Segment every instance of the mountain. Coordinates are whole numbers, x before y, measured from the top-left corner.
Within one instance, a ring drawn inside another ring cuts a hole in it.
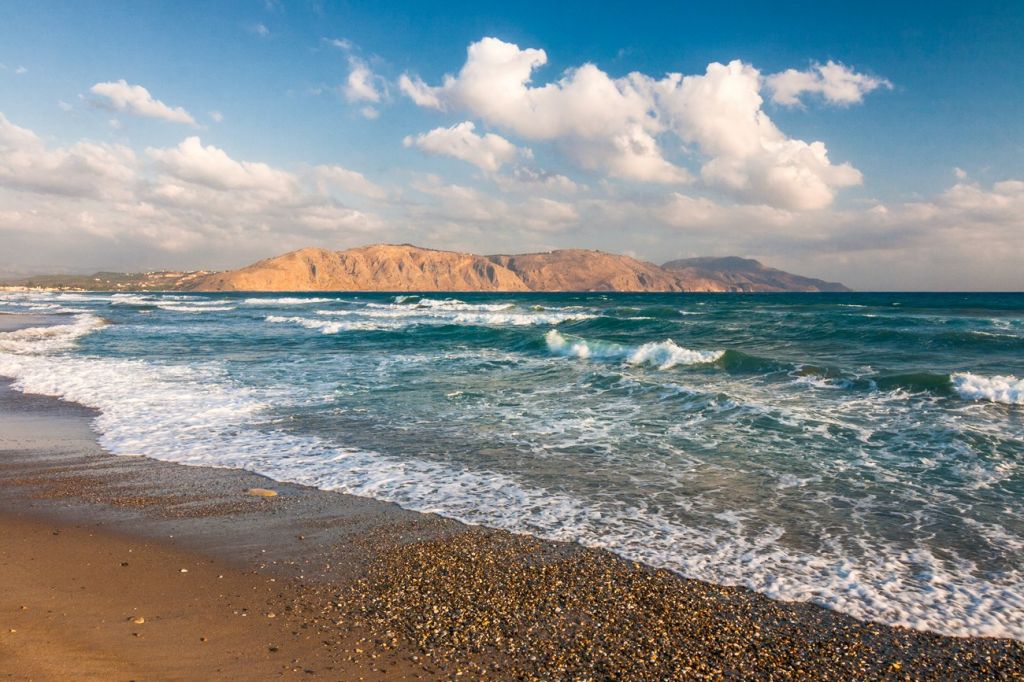
[[[426,249],[409,245],[390,245],[380,244],[337,252],[316,248],[307,248],[258,262],[238,270],[217,273],[198,279],[186,288],[195,291],[527,291],[529,287],[513,272],[485,257],[472,254]]]
[[[754,292],[845,292],[851,290],[843,284],[795,275],[784,271],[766,266],[756,260],[737,257],[700,257],[687,259],[674,260],[663,264],[662,268],[675,274],[683,279],[696,280],[702,279],[721,283],[729,291]]]
[[[264,260],[243,268],[197,277],[180,288],[195,291],[658,291],[846,291],[843,285],[805,278],[761,265],[757,261],[735,258],[673,260],[661,267],[632,257],[591,250],[571,249],[531,254],[482,256],[474,254],[426,249],[407,244],[395,245],[379,244],[337,252],[311,247]]]
[[[566,249],[541,253],[485,256],[402,245],[379,244],[341,251],[307,248],[263,260],[237,270],[214,272],[97,273],[89,276],[71,275],[38,276],[8,283],[7,287],[110,291],[152,290],[211,291],[510,291],[591,291],[692,292],[849,291],[844,285],[803,277],[762,265],[755,260],[734,257],[673,260],[660,266],[623,255],[583,249]]]
[[[543,253],[487,256],[489,260],[506,268],[517,275],[531,291],[687,291],[687,287],[678,277],[652,264],[626,256],[591,250],[567,249]]]

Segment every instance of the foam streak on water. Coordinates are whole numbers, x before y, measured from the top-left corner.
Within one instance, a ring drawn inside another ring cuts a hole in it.
[[[381,499],[475,523],[603,548],[696,578],[749,587],[775,598],[810,601],[866,619],[959,635],[1024,636],[1024,424],[1020,326],[1024,297],[881,296],[509,295],[442,297],[319,294],[315,296],[0,294],[0,312],[87,310],[62,315],[60,325],[0,333],[0,372],[23,391],[61,397],[96,408],[101,444],[115,454],[140,455],[186,464],[245,468],[282,480]]]

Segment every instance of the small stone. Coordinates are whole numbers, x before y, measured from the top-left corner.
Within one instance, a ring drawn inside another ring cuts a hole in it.
[[[275,490],[262,488],[251,488],[246,490],[246,493],[252,496],[263,497],[274,497],[278,495],[278,494]]]
[[[137,617],[133,618],[132,617],[131,622],[135,624],[144,624],[145,622],[145,618],[141,616]]]
[[[186,568],[181,568],[180,571],[180,573],[188,573],[188,569]]]
[[[267,619],[268,618],[275,618],[276,616],[276,614],[272,612],[270,612],[266,614]]]

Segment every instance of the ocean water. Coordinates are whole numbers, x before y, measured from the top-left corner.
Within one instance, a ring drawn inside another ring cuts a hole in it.
[[[56,314],[61,325],[0,334],[0,371],[21,390],[74,400],[100,410],[94,428],[109,451],[197,465],[246,468],[283,480],[377,498],[475,523],[603,548],[696,578],[751,588],[774,598],[809,601],[865,619],[952,634],[1024,637],[1024,294],[824,294],[816,295],[582,294],[338,295],[26,294],[0,294],[0,311]]]

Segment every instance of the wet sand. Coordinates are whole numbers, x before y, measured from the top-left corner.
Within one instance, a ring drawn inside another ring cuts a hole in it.
[[[863,622],[812,605],[776,602],[744,589],[715,586],[624,561],[608,553],[475,527],[368,499],[275,482],[244,471],[185,466],[103,453],[89,427],[94,413],[77,405],[16,392],[0,381],[0,626],[0,679],[229,679],[297,676],[336,680],[407,679],[671,680],[676,679],[1024,679],[1024,644],[1010,640],[948,637]],[[252,488],[272,489],[275,497],[249,495]]]

